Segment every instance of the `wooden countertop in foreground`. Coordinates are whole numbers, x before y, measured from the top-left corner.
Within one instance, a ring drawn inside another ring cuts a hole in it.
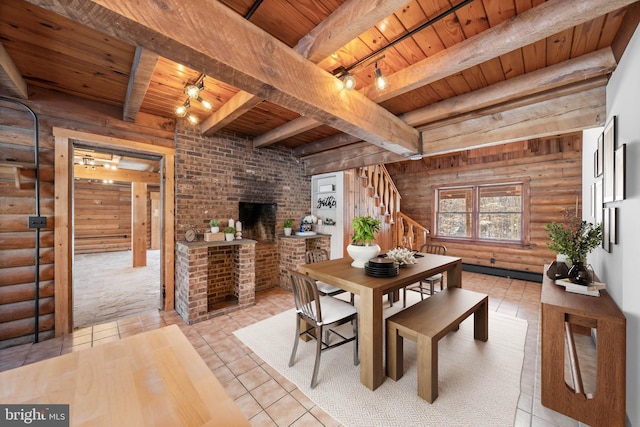
[[[250,424],[220,383],[178,327],[173,325],[166,327],[14,369],[0,373],[0,401],[4,404],[70,404],[70,425],[117,426],[249,426]]]

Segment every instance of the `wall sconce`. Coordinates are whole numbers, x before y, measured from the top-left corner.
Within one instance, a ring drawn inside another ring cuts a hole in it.
[[[191,105],[191,99],[195,100],[199,102],[205,110],[209,111],[214,107],[211,103],[200,96],[201,93],[204,88],[204,81],[205,75],[202,73],[194,83],[186,85],[183,92],[188,96],[184,104],[179,106],[174,109],[176,116],[181,118],[185,116],[191,125],[195,125],[199,123],[199,119],[188,111]]]
[[[383,76],[381,71],[378,66],[378,64],[376,61],[375,66],[374,72],[375,80],[375,86],[378,91],[382,91],[387,88],[388,84],[388,83],[387,79]]]

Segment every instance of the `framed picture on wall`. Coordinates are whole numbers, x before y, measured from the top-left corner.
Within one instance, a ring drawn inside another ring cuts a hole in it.
[[[594,183],[594,199],[593,201],[594,205],[592,208],[594,211],[595,219],[595,223],[602,223],[602,213],[603,209],[602,196],[602,179],[599,180]]]
[[[603,230],[602,247],[605,251],[610,252],[611,250],[610,221],[610,209],[606,207],[602,209],[603,213]]]
[[[626,197],[626,184],[625,180],[626,172],[626,144],[622,144],[615,152],[615,201],[623,201]]]
[[[617,209],[619,208],[610,208],[610,242],[614,244],[618,244],[617,222]]]
[[[616,132],[616,116],[613,116],[606,125],[603,133],[604,137],[603,160],[603,202],[606,203],[614,201],[615,196],[614,192],[615,186],[615,158]]]
[[[603,137],[604,133],[601,133],[598,139],[597,148],[595,153],[594,168],[594,176],[599,177],[603,174],[603,156],[604,146]]]

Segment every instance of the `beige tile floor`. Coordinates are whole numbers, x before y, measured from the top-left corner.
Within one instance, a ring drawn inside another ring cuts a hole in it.
[[[110,322],[77,329],[73,334],[35,344],[27,344],[0,350],[0,371],[9,369],[86,348],[171,324],[178,324],[184,333],[232,397],[253,426],[336,426],[340,425],[305,396],[290,382],[257,357],[233,335],[234,331],[293,307],[293,298],[289,291],[278,287],[257,293],[255,306],[192,325],[185,325],[175,311],[150,311]],[[521,384],[521,394],[515,419],[515,425],[540,427],[551,426],[580,426],[577,421],[543,407],[540,402],[539,375],[539,318],[541,285],[538,283],[463,272],[463,287],[486,293],[490,296],[490,309],[522,318],[529,322]]]

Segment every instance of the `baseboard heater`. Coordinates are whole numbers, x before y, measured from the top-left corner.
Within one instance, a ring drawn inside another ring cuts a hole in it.
[[[463,263],[463,271],[466,271],[478,273],[516,279],[542,283],[543,274],[515,270],[503,269],[505,268],[490,267]]]

